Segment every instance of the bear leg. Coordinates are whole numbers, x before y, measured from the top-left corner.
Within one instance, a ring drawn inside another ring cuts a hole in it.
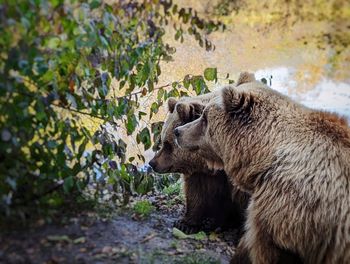
[[[275,244],[271,235],[266,231],[269,230],[268,223],[263,219],[259,219],[258,215],[261,215],[260,210],[264,211],[267,208],[256,208],[255,205],[254,200],[252,200],[249,206],[248,211],[248,215],[246,223],[246,232],[242,238],[240,244],[242,248],[247,249],[249,257],[252,263],[271,264],[277,264],[282,263],[286,264],[291,263],[302,263],[301,258],[296,254],[285,249],[282,249]]]
[[[249,255],[249,251],[247,247],[246,248],[243,242],[243,236],[238,246],[234,255],[231,259],[230,264],[250,264],[252,263],[250,260]]]
[[[178,229],[187,234],[191,234],[196,233],[201,229],[199,224],[193,223],[192,223],[186,219],[186,217],[183,218],[174,222],[174,227]]]

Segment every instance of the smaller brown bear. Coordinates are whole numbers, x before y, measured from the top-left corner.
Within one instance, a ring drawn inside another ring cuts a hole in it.
[[[150,162],[151,167],[157,172],[161,173],[178,172],[183,174],[184,182],[184,189],[186,200],[186,211],[183,218],[175,223],[176,227],[187,233],[192,233],[201,230],[209,231],[218,227],[226,228],[228,227],[241,228],[244,218],[244,213],[248,203],[249,195],[239,191],[230,184],[224,171],[214,171],[216,164],[212,164],[208,167],[206,161],[197,154],[180,148],[175,142],[174,129],[179,126],[194,120],[199,117],[203,109],[203,104],[207,104],[210,100],[220,95],[219,91],[208,94],[189,98],[185,97],[178,100],[169,97],[168,104],[168,108],[169,112],[164,124],[161,135],[161,148]],[[254,75],[247,73],[242,73],[238,79],[237,84],[255,81]]]
[[[254,263],[281,263],[283,257],[290,256],[306,263],[350,263],[350,130],[345,120],[333,114],[312,110],[301,105],[260,83],[256,82],[242,85],[238,87],[227,87],[223,89],[221,101],[207,105],[199,119],[179,127],[175,131],[179,145],[188,149],[195,150],[208,160],[221,165],[234,185],[252,194],[246,222],[246,232],[240,242],[232,263],[240,263],[246,261]],[[284,255],[287,250],[290,254]]]

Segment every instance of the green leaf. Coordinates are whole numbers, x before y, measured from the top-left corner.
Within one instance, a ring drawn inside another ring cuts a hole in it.
[[[50,3],[51,3],[53,7],[57,7],[58,5],[62,3],[62,0],[51,0]]]
[[[101,5],[101,1],[99,0],[93,0],[90,4],[90,8],[93,9],[97,8]]]
[[[57,147],[58,146],[57,142],[53,140],[49,140],[47,143],[48,148],[53,149]]]
[[[192,237],[196,240],[206,240],[207,238],[207,236],[205,232],[201,231],[197,233],[192,235]]]
[[[56,49],[59,45],[61,41],[58,37],[54,37],[50,38],[47,42],[47,47],[51,49]]]
[[[59,236],[57,235],[50,235],[52,236],[47,236],[47,240],[51,242],[65,242],[70,243],[73,241],[66,235]]]
[[[186,89],[188,89],[190,85],[191,81],[191,79],[190,75],[186,75],[183,80],[183,84]]]
[[[128,105],[127,106],[128,101],[123,99],[122,99],[118,101],[118,105],[115,109],[115,116],[117,119],[123,116],[125,113],[127,109]]]
[[[80,237],[73,240],[74,245],[75,244],[81,244],[86,242],[86,237]]]
[[[134,114],[130,114],[129,116],[128,114],[126,126],[127,130],[127,135],[130,135],[134,132],[136,127],[138,123],[136,118]]]
[[[64,188],[65,193],[69,193],[73,187],[74,185],[74,180],[72,176],[68,176],[68,177],[64,179],[63,190]]]
[[[188,235],[184,233],[180,230],[174,227],[172,231],[173,234],[176,238],[181,239],[193,239],[201,241],[202,240],[206,240],[207,238],[207,234],[206,236],[205,232],[201,231],[195,234],[192,234]]]
[[[175,237],[179,239],[185,239],[189,238],[189,235],[187,235],[180,230],[174,227],[173,228],[172,232]]]
[[[99,36],[101,42],[104,46],[108,48],[109,46],[108,40],[103,36]]]
[[[191,80],[191,84],[197,95],[202,94],[209,92],[208,88],[202,76],[193,76]]]
[[[154,90],[154,82],[152,80],[148,80],[147,84],[148,86],[148,91],[151,92]]]
[[[36,113],[36,118],[38,121],[42,121],[42,120],[46,119],[46,113],[42,111],[40,111]]]
[[[153,113],[157,113],[159,108],[159,105],[155,102],[153,102],[151,106],[151,112]]]
[[[204,76],[206,80],[211,81],[215,81],[213,80],[217,81],[217,68],[206,68],[204,72]]]
[[[88,138],[84,138],[83,142],[81,143],[78,149],[78,154],[77,159],[80,159],[84,152],[86,148],[87,143],[88,145],[89,140]]]
[[[165,93],[164,89],[159,89],[157,95],[157,100],[160,101],[162,100]]]
[[[177,31],[174,37],[176,41],[180,38],[182,34],[181,30],[177,30]]]
[[[174,15],[177,13],[178,6],[176,3],[173,7],[172,12]]]
[[[140,120],[142,117],[142,116],[146,116],[147,114],[145,112],[141,111],[140,110],[138,116]]]
[[[147,127],[143,129],[142,130],[139,135],[140,135],[140,139],[141,141],[144,145],[144,150],[146,150],[150,148],[151,146],[151,138],[149,129]]]
[[[177,89],[173,89],[169,91],[167,96],[170,97],[179,97],[180,95],[179,90]]]

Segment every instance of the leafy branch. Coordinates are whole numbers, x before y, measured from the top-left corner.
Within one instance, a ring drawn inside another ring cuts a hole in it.
[[[217,21],[201,18],[195,10],[178,6],[169,1],[116,1],[112,4],[97,0],[81,1],[46,1],[42,0],[30,1],[20,0],[1,2],[0,45],[2,59],[0,63],[0,213],[9,216],[17,213],[16,206],[37,196],[38,209],[58,207],[73,193],[82,195],[89,185],[95,186],[94,195],[97,199],[109,183],[117,193],[117,197],[127,197],[135,190],[146,192],[154,188],[135,178],[142,173],[138,170],[144,160],[140,147],[148,151],[161,130],[162,122],[151,122],[167,98],[185,96],[190,89],[200,95],[209,91],[206,81],[217,81],[216,68],[207,69],[202,76],[185,75],[185,79],[158,85],[162,61],[169,61],[176,50],[167,43],[164,37],[166,29],[170,23],[176,28],[175,39],[182,41],[187,36],[193,37],[202,46],[209,50],[214,48],[207,35],[212,32],[224,29],[224,25]],[[117,80],[120,89],[125,87],[125,94],[117,97],[111,80]],[[139,102],[141,97],[146,101],[152,100],[148,110]],[[99,120],[97,129],[90,129],[91,118]],[[137,157],[129,153],[133,144],[138,150]],[[111,132],[110,124],[119,129]]]

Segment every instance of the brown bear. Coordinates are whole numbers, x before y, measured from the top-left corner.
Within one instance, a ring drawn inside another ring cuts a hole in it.
[[[233,188],[223,170],[215,170],[215,163],[208,167],[206,161],[196,153],[179,148],[175,141],[173,130],[177,127],[186,123],[194,120],[199,117],[203,109],[203,105],[207,103],[213,98],[221,94],[217,91],[212,93],[190,98],[186,97],[179,100],[172,98],[168,99],[168,107],[169,113],[163,127],[161,135],[161,148],[150,162],[151,167],[157,172],[161,173],[178,172],[183,174],[184,184],[184,189],[186,200],[186,211],[183,218],[175,223],[176,227],[187,233],[192,233],[201,230],[210,230],[220,227],[225,228],[230,227],[237,228],[241,227],[244,219],[244,212],[247,206],[249,195]],[[248,73],[242,73],[237,81],[237,85],[247,82],[255,81],[254,76]]]
[[[237,87],[227,87],[222,90],[222,98],[207,105],[199,119],[177,128],[175,132],[179,146],[198,153],[212,163],[221,165],[234,185],[250,193],[251,197],[247,212],[246,231],[239,244],[236,255],[232,258],[232,263],[240,263],[249,260],[253,263],[282,263],[281,259],[283,250],[293,253],[304,263],[350,263],[350,131],[345,119],[332,114],[307,108],[276,92],[259,82],[243,84]]]

